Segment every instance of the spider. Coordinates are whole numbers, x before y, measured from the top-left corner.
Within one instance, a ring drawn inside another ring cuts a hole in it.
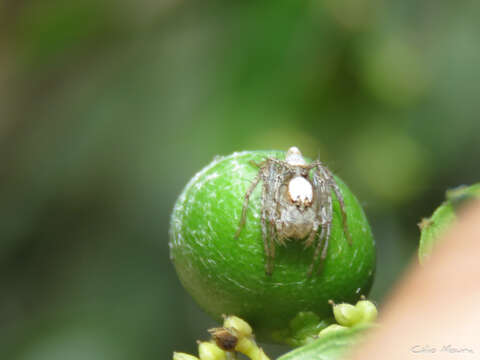
[[[266,257],[265,266],[266,275],[271,275],[273,271],[273,261],[275,257],[275,244],[284,245],[287,239],[304,240],[305,249],[315,244],[319,228],[322,228],[315,248],[313,259],[306,275],[311,275],[319,255],[320,255],[320,265],[326,258],[331,230],[332,219],[333,215],[332,192],[333,191],[340,205],[343,222],[343,229],[350,246],[352,242],[348,227],[343,196],[330,170],[318,160],[307,164],[298,147],[291,147],[286,154],[285,161],[270,157],[259,163],[252,162],[259,170],[244,197],[241,219],[235,237],[239,236],[245,224],[248,205],[250,197],[261,179],[263,183],[261,199],[261,221],[262,235]],[[310,178],[310,170],[314,170]]]

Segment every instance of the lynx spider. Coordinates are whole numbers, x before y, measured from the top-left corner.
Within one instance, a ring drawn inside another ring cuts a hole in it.
[[[294,146],[287,151],[285,161],[270,157],[259,163],[251,162],[260,169],[245,194],[240,223],[235,237],[239,236],[245,224],[249,200],[251,195],[258,184],[262,179],[261,212],[261,221],[262,235],[266,257],[265,268],[266,275],[271,275],[273,271],[273,261],[275,257],[275,244],[284,245],[287,239],[304,240],[305,249],[315,244],[319,228],[321,228],[320,235],[315,246],[314,257],[307,273],[308,277],[312,274],[317,260],[320,254],[320,266],[326,257],[330,238],[333,213],[332,190],[340,205],[343,222],[343,229],[349,244],[352,244],[350,233],[348,229],[347,220],[343,196],[331,172],[319,160],[307,164],[299,149]],[[313,169],[311,178],[309,175]]]

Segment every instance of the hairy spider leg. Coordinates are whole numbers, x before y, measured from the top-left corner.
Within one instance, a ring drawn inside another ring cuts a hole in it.
[[[264,161],[257,163],[256,161],[252,160],[250,160],[249,163],[254,166],[260,168],[265,164],[265,161]]]
[[[323,217],[325,224],[325,231],[326,231],[324,244],[323,245],[322,252],[320,258],[320,264],[322,264],[326,258],[328,250],[330,236],[331,232],[331,228],[333,216],[333,202],[332,200],[330,183],[326,177],[326,183],[325,192],[328,193],[327,200],[327,206],[323,209],[326,213]],[[321,170],[325,169],[323,167],[319,169],[323,176],[325,173]],[[321,267],[317,270],[320,271]]]
[[[319,255],[325,238],[325,226],[322,222],[322,226],[320,236],[319,235],[317,246],[316,245],[314,256],[311,264],[307,273],[307,276],[311,276],[314,269],[314,266]]]
[[[269,207],[269,214],[270,236],[269,238],[272,251],[272,258],[276,257],[275,256],[275,244],[281,242],[282,240],[277,231],[277,222],[278,204],[276,195],[278,192],[277,188],[278,184],[274,183],[274,189],[275,193],[274,194],[273,203]]]
[[[304,243],[304,249],[306,249],[313,245],[313,244],[315,241],[316,237],[320,224],[318,221],[319,220],[315,220],[313,224],[312,229],[307,239]]]
[[[274,175],[273,182],[274,193],[273,196],[273,203],[275,206],[275,213],[272,214],[272,223],[275,224],[275,229],[278,222],[278,216],[280,209],[279,210],[281,201],[280,200],[282,188],[284,186],[285,178],[284,167],[285,167],[283,162],[277,161],[277,159],[272,159],[273,168],[276,170]],[[279,237],[277,232],[274,241],[282,246],[286,246],[285,240],[285,236],[281,233]]]
[[[261,171],[259,171],[256,176],[252,181],[251,185],[248,189],[244,197],[244,201],[243,203],[241,219],[239,224],[239,228],[234,236],[237,239],[240,234],[246,221],[246,215],[248,207],[249,199],[254,190],[258,184],[262,177]],[[250,164],[256,167],[262,168],[265,163],[265,161],[258,163],[253,160],[250,160]]]
[[[279,170],[277,174],[275,186],[276,186],[277,190],[275,198],[275,203],[277,204],[276,211],[278,216],[280,210],[281,202],[281,198],[284,196],[283,191],[288,191],[288,180],[297,175],[299,176],[302,174],[298,174],[298,166],[291,165],[283,161],[279,161],[278,159],[273,159],[279,168]],[[289,237],[284,236],[282,232],[281,236],[276,239],[277,243],[282,246],[286,246],[286,241]]]
[[[315,213],[316,215],[315,219],[313,223],[312,229],[307,239],[304,244],[304,249],[306,249],[314,244],[315,240],[316,240],[319,227],[321,223],[318,219],[318,214],[319,206],[320,202],[318,201],[320,197],[319,198],[318,190],[316,192],[316,194],[314,191],[312,205]],[[319,185],[317,179],[314,177],[312,181],[313,185],[313,189],[317,189],[318,189]],[[308,172],[307,175],[308,177]]]
[[[314,190],[317,189],[316,194],[314,191],[312,205],[314,209],[316,216],[318,216],[319,206],[321,197],[318,190],[320,185],[320,180],[314,175],[312,179],[313,187]],[[315,241],[319,226],[320,226],[321,222],[319,222],[317,218],[315,218],[312,229],[307,240],[305,241],[304,245],[304,249],[305,249],[313,245]],[[307,179],[310,168],[306,168],[306,174]]]
[[[263,198],[265,198],[265,202],[264,206],[268,215],[268,222],[269,226],[268,230],[268,239],[264,240],[264,241],[268,242],[269,252],[267,255],[268,269],[266,272],[269,276],[273,272],[275,253],[275,243],[282,241],[278,238],[278,234],[276,230],[276,221],[279,203],[278,196],[280,188],[283,182],[281,172],[278,171],[278,166],[281,166],[281,163],[274,161],[277,159],[267,158],[265,167],[266,171],[264,183],[266,184],[265,191]]]
[[[305,249],[311,246],[314,242],[317,237],[317,235],[320,224],[317,220],[315,220],[312,229],[306,242],[304,247]],[[316,258],[314,257],[307,273],[307,276],[311,276]],[[323,230],[322,233],[319,239],[318,240],[319,243],[321,243],[323,234]],[[317,251],[318,250],[314,251],[317,252]]]
[[[322,255],[320,255],[320,265],[324,261],[327,256],[328,246],[328,242],[330,239],[330,234],[332,229],[333,207],[332,197],[330,195],[328,198],[328,206],[325,208],[327,213],[325,217],[326,218],[325,237],[325,243],[323,244]],[[328,189],[329,193],[332,190]],[[318,270],[320,271],[320,267]]]
[[[240,234],[246,221],[246,215],[248,207],[249,199],[254,190],[258,184],[261,178],[261,176],[260,171],[256,176],[252,182],[245,195],[244,198],[243,206],[242,211],[241,218],[238,229],[234,237],[237,238]]]
[[[278,214],[280,203],[280,192],[285,180],[286,174],[290,173],[291,169],[285,166],[285,163],[273,158],[267,158],[263,163],[262,170],[261,168],[264,187],[263,185],[262,201],[262,211],[264,211],[265,225],[266,228],[263,240],[267,259],[266,264],[266,271],[267,275],[271,275],[274,267],[275,251],[275,247],[276,243],[285,245],[284,236],[278,234],[277,229]]]
[[[275,225],[270,219],[269,224],[269,234],[270,236],[268,237],[269,247],[270,252],[268,257],[267,260],[269,260],[268,265],[269,265],[267,271],[266,269],[266,274],[270,276],[273,272],[275,255]]]
[[[321,229],[325,231],[325,236],[322,242],[322,251],[320,257],[320,261],[319,266],[317,269],[317,273],[320,273],[327,255],[329,245],[329,241],[331,233],[331,229],[333,214],[333,204],[331,196],[327,196],[327,206],[322,209],[323,213],[322,218],[324,221]],[[331,195],[331,190],[327,183],[326,191]]]
[[[344,233],[350,246],[352,245],[352,240],[350,232],[348,228],[347,217],[343,196],[333,176],[330,171],[326,168],[321,165],[317,167],[323,174],[326,179],[333,190],[340,205],[342,217]]]
[[[329,240],[331,231],[331,220],[329,220],[326,225],[325,227],[326,231],[325,238],[323,242],[323,246],[322,251],[320,258],[320,262],[317,272],[320,273],[322,266],[323,265],[326,258],[327,253],[329,244]]]
[[[267,217],[267,210],[264,204],[265,201],[263,195],[262,198],[262,202],[261,219],[262,237],[264,245],[264,252],[267,259],[267,260],[264,265],[265,267],[265,272],[270,275],[272,271],[271,267],[270,256],[271,254],[269,240],[268,236]]]
[[[272,212],[272,205],[273,200],[272,195],[272,190],[270,186],[271,182],[271,178],[273,173],[272,168],[274,165],[267,159],[260,170],[263,179],[262,198],[262,236],[264,244],[264,249],[266,258],[265,267],[265,271],[267,275],[271,275],[273,271],[273,264],[275,253],[274,241],[275,231],[272,227],[272,221],[273,217]]]
[[[311,266],[307,274],[310,276],[313,271],[316,262],[321,250],[322,250],[320,259],[319,270],[324,259],[324,253],[328,246],[328,242],[330,234],[331,216],[331,211],[330,211],[332,204],[328,185],[326,180],[317,167],[313,173],[313,181],[315,185],[317,198],[316,201],[318,211],[317,215],[321,220],[321,226],[322,228],[320,236],[318,240]]]

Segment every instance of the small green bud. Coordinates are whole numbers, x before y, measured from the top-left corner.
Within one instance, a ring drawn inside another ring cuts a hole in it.
[[[240,339],[235,349],[237,351],[245,355],[252,360],[270,360],[266,355],[263,350],[263,349],[259,347],[253,339],[254,338],[245,337]]]
[[[226,353],[215,344],[210,342],[200,342],[198,348],[199,356],[200,360],[226,360]]]
[[[225,318],[223,326],[226,328],[233,329],[235,330],[237,334],[236,334],[239,338],[243,337],[247,337],[252,335],[252,328],[247,322],[240,318],[236,316],[229,316]]]
[[[368,300],[359,300],[355,306],[361,313],[361,318],[359,322],[357,323],[369,323],[373,322],[377,319],[378,313],[377,309],[374,303]]]
[[[186,353],[178,352],[174,352],[173,355],[173,360],[199,360],[198,357]]]
[[[333,310],[334,316],[338,324],[345,326],[350,327],[358,323],[362,318],[362,314],[360,310],[353,305],[345,303],[339,304],[333,304]]]
[[[329,326],[320,331],[318,335],[319,337],[324,336],[327,334],[333,333],[347,329],[347,327],[336,324],[333,324]]]

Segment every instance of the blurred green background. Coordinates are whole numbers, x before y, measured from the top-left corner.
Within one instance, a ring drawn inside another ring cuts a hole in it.
[[[380,303],[413,256],[420,236],[416,224],[442,201],[446,188],[479,181],[480,129],[480,2],[366,0],[278,1],[106,1],[14,0],[0,2],[0,358],[20,360],[91,359],[169,359],[173,350],[195,352],[195,339],[207,338],[206,328],[215,324],[199,310],[180,285],[168,256],[168,220],[174,201],[187,181],[216,155],[249,149],[285,149],[294,144],[311,157],[320,156],[351,188],[364,205],[378,245],[378,269],[372,297]]]

